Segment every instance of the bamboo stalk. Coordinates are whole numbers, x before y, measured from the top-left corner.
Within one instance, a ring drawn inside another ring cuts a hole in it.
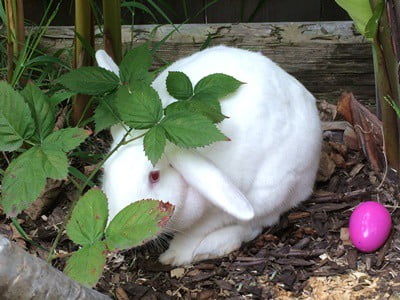
[[[392,34],[390,30],[387,14],[387,9],[386,6],[379,22],[379,27],[373,42],[373,46],[376,54],[376,73],[378,90],[379,104],[382,115],[385,149],[389,165],[397,170],[400,170],[400,152],[399,129],[398,119],[396,114],[392,107],[384,100],[384,97],[391,97],[396,103],[400,103],[399,84],[398,86],[397,60],[394,53],[392,43]],[[372,0],[370,2],[373,10],[378,2],[377,0]]]
[[[74,62],[73,67],[78,68],[84,66],[89,66],[93,65],[94,61],[87,48],[88,47],[94,48],[94,28],[93,17],[89,1],[85,0],[75,0],[75,30],[76,34],[75,37]],[[90,96],[86,95],[77,95],[74,100],[72,110],[73,108],[72,119],[73,123],[76,124],[82,119],[86,119],[90,114],[90,110],[86,110],[86,107],[90,100]],[[83,116],[85,110],[88,112]]]
[[[5,0],[5,7],[7,18],[7,72],[8,82],[11,83],[14,71],[14,59],[18,56],[21,49],[23,48],[25,40],[24,15],[23,8],[23,0]]]
[[[103,5],[104,27],[104,39],[105,49],[108,54],[112,57],[117,64],[121,63],[122,55],[121,27],[121,15],[120,0],[103,0]]]

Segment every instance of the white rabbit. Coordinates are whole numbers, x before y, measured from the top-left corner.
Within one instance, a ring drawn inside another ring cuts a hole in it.
[[[201,78],[214,73],[225,73],[245,83],[236,92],[221,100],[222,113],[228,117],[217,126],[232,141],[215,143],[207,147],[190,150],[183,150],[168,143],[166,153],[154,168],[144,154],[141,139],[119,149],[104,165],[103,188],[109,199],[111,218],[132,201],[147,198],[169,201],[177,207],[168,225],[175,233],[168,250],[160,256],[160,261],[165,264],[182,265],[205,259],[219,257],[239,248],[242,243],[253,239],[262,231],[263,227],[275,224],[282,213],[297,205],[311,195],[319,162],[321,142],[321,130],[315,99],[303,85],[273,62],[259,53],[218,45],[174,62],[156,78],[152,85],[159,94],[164,107],[175,101],[166,91],[166,78],[169,71],[181,71],[188,75],[194,86]],[[115,72],[118,68],[102,49],[95,55],[100,66]],[[118,125],[112,128],[114,148],[126,132]]]

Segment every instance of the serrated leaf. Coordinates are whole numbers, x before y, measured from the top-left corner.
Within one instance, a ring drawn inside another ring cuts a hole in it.
[[[197,100],[195,95],[191,100],[187,101],[180,101],[172,103],[165,108],[165,114],[168,115],[175,114],[181,112],[189,112],[201,114],[213,121],[213,123],[218,123],[227,118],[222,114],[221,110],[221,106],[218,100]]]
[[[75,148],[85,140],[89,135],[87,131],[83,129],[79,128],[65,128],[54,132],[45,139],[43,143],[45,145],[52,145],[56,148],[61,150],[67,152]]]
[[[126,83],[137,80],[142,80],[148,82],[149,78],[149,74],[148,70],[151,66],[152,62],[152,56],[150,52],[147,44],[143,44],[127,52],[121,62],[120,67],[120,75],[122,82]]]
[[[163,115],[163,111],[162,104],[157,92],[150,86],[145,84],[140,84],[130,91],[128,86],[123,86],[118,90],[115,105],[117,108],[122,120],[133,129],[147,129],[159,122]]]
[[[35,124],[28,105],[20,94],[12,89],[10,85],[5,82],[0,82],[0,151],[13,151],[21,147],[24,141],[30,138],[35,133]]]
[[[80,283],[85,286],[91,287],[95,286],[101,276],[106,262],[107,250],[105,243],[102,241],[98,241],[93,244],[82,248],[73,254],[68,260],[65,267],[64,272],[72,279]]]
[[[166,80],[166,84],[167,90],[170,95],[176,99],[181,100],[186,100],[190,98],[193,94],[193,87],[191,82],[188,76],[182,72],[169,72]]]
[[[53,107],[49,102],[48,97],[37,87],[34,84],[30,83],[24,89],[21,93],[25,100],[28,104],[33,118],[36,126],[35,135],[32,137],[33,141],[40,143],[46,137],[51,133],[55,125],[55,113]]]
[[[126,207],[117,214],[106,229],[106,242],[108,247],[111,251],[128,249],[145,243],[149,239],[153,238],[159,233],[160,233],[173,213],[174,206],[170,204],[155,200],[142,200],[132,203]]]
[[[115,106],[115,94],[114,94],[101,98],[95,112],[94,117],[95,125],[96,125],[95,129],[96,133],[100,132],[100,131],[110,127],[120,122],[120,118],[118,114],[117,110]]]
[[[44,171],[44,175],[49,178],[62,180],[67,178],[68,172],[68,159],[65,153],[58,148],[57,146],[53,145],[44,145],[40,149],[39,153],[42,157],[42,166]]]
[[[100,67],[90,66],[92,67],[83,67],[74,70],[61,76],[57,81],[70,90],[77,93],[89,95],[100,95],[115,90],[119,86],[120,82],[119,77],[112,72]]]
[[[368,21],[365,27],[365,31],[364,36],[369,39],[373,39],[378,29],[379,23],[379,21],[384,10],[384,1],[379,1],[376,5],[374,9],[373,13],[371,17]]]
[[[36,146],[23,153],[12,161],[4,173],[2,184],[2,190],[1,205],[8,216],[15,216],[20,212],[27,207],[39,196],[41,191],[44,189],[46,182],[46,178],[40,153],[40,147]]]
[[[365,34],[365,30],[368,22],[371,18],[373,14],[371,9],[370,2],[366,0],[335,0],[337,4],[343,8],[350,16],[353,20],[356,27],[359,32],[363,35]]]
[[[160,124],[166,131],[168,140],[180,147],[188,148],[191,147],[200,147],[205,146],[217,141],[226,141],[229,139],[220,132],[210,119],[202,115],[193,113],[186,113],[182,112],[166,116]]]
[[[225,74],[220,73],[216,73],[207,76],[203,78],[196,84],[194,89],[194,93],[203,99],[214,100],[218,100],[236,91],[243,83],[239,81],[233,77]]]
[[[67,233],[71,240],[75,243],[85,246],[93,243],[101,239],[103,235],[107,223],[108,215],[108,208],[107,199],[104,193],[98,189],[91,189],[79,200],[73,210],[71,218],[66,227]]]
[[[146,134],[143,142],[146,155],[153,165],[154,166],[163,154],[166,143],[166,138],[165,131],[161,126],[157,125],[149,130]]]

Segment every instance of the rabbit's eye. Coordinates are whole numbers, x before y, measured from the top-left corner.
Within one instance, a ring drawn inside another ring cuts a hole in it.
[[[149,179],[151,183],[155,183],[159,181],[160,175],[160,171],[152,171],[151,173],[150,171]]]

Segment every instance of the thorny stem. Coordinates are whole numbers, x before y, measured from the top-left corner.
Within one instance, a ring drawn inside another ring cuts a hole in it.
[[[53,254],[55,250],[65,228],[67,223],[71,217],[73,209],[78,200],[83,194],[85,188],[102,167],[107,160],[122,146],[127,144],[135,140],[137,140],[145,136],[146,133],[144,133],[131,139],[127,140],[126,139],[129,135],[133,129],[129,129],[126,133],[122,139],[114,149],[108,153],[87,178],[85,182],[81,185],[78,184],[79,188],[77,197],[73,201],[73,202],[63,222],[53,243],[46,261],[49,262],[54,258]]]

